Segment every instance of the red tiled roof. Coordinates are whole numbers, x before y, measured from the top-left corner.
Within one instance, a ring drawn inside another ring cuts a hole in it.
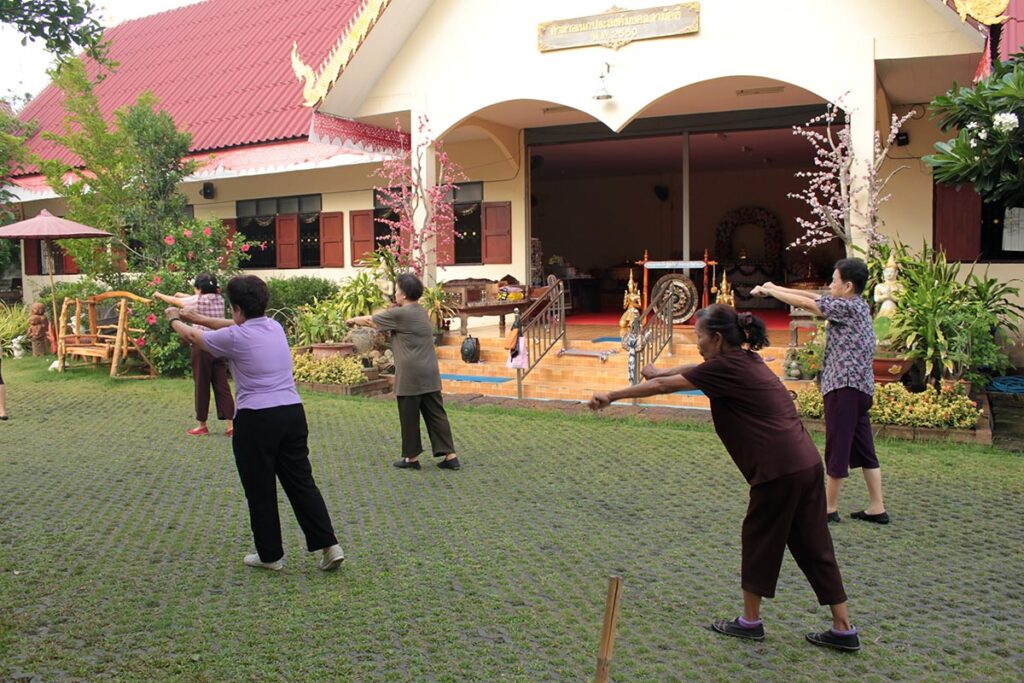
[[[290,54],[294,40],[308,63],[319,64],[339,38],[363,3],[359,0],[205,0],[207,1],[120,24],[105,33],[110,45],[110,58],[121,65],[95,88],[104,116],[133,103],[144,91],[151,91],[180,128],[192,133],[192,151],[199,152],[242,145],[307,137],[310,128],[312,111],[303,105],[302,86],[291,69]],[[59,131],[64,114],[62,93],[51,84],[25,107],[19,117],[37,121],[40,131]],[[45,140],[37,133],[29,143],[33,154],[76,164],[77,160],[57,144]]]

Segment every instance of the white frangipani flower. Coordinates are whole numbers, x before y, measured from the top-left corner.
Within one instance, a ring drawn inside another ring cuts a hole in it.
[[[1004,133],[1008,133],[1019,127],[1019,120],[1017,115],[1011,112],[1003,112],[1001,113],[997,113],[993,118],[993,127],[997,130]]]

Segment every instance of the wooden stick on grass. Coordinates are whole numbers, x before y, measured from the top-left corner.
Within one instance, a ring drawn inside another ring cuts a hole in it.
[[[610,576],[609,581],[605,612],[594,683],[608,683],[617,625],[622,587],[622,578],[618,576]]]

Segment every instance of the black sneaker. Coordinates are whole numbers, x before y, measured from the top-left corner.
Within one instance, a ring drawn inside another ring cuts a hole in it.
[[[890,518],[886,511],[878,514],[869,514],[862,510],[863,511],[854,512],[850,514],[850,518],[880,524],[890,524]]]
[[[757,624],[756,626],[748,627],[741,624],[738,618],[732,621],[719,620],[712,622],[711,626],[713,630],[719,633],[730,636],[758,641],[763,641],[765,637],[765,633],[763,624]]]
[[[831,629],[822,632],[806,634],[806,639],[811,643],[818,646],[827,647],[847,652],[855,652],[861,650],[861,645],[858,633],[846,634],[837,634]]]
[[[449,460],[442,460],[436,464],[439,468],[444,469],[458,470],[462,467],[457,457]]]
[[[841,518],[838,512],[834,511],[827,514],[827,519],[828,523],[841,523]]]
[[[421,470],[421,463],[417,460],[409,460],[404,458],[394,462],[393,466],[397,468],[409,468],[417,470]]]

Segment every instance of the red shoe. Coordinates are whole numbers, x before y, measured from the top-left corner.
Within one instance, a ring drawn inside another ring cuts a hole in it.
[[[195,436],[203,435],[207,435],[209,432],[207,427],[197,427],[187,431],[187,434]]]
[[[233,428],[232,428],[225,430],[225,435],[229,437],[232,437],[234,432]]]

